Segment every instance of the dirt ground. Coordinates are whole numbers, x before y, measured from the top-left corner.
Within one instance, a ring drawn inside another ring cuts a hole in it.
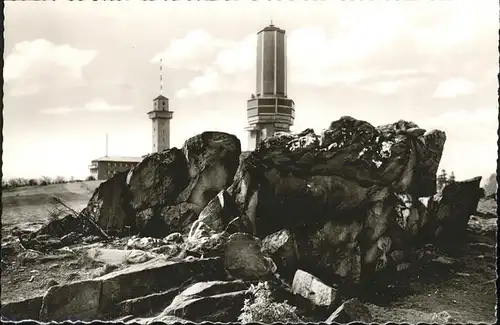
[[[428,321],[421,313],[436,313],[447,311],[454,316],[454,322],[466,323],[477,322],[496,323],[496,237],[482,235],[469,231],[466,244],[448,255],[456,262],[450,265],[440,263],[432,263],[424,265],[419,269],[406,274],[399,279],[392,279],[391,283],[379,287],[375,298],[364,302],[373,303],[384,309],[371,309],[377,322],[402,322],[415,323]],[[58,284],[91,278],[107,272],[102,265],[86,257],[85,250],[80,250],[76,247],[71,247],[75,253],[59,250],[52,255],[35,258],[34,262],[24,261],[15,257],[3,264],[1,282],[2,294],[1,303],[32,297],[43,293],[55,280]],[[2,226],[5,221],[10,228],[23,222],[41,223],[45,221],[45,217],[18,219],[10,211],[5,220],[2,214]],[[496,215],[496,205],[490,200],[481,203],[480,208]],[[108,244],[99,243],[92,245],[124,248],[127,238]],[[9,210],[12,206],[6,206]]]

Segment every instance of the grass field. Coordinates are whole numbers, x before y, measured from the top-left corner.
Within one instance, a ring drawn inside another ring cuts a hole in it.
[[[46,222],[49,214],[50,200],[52,196],[57,196],[70,207],[76,210],[80,210],[85,207],[92,194],[102,181],[87,181],[62,184],[55,184],[44,186],[32,186],[3,190],[2,193],[2,214],[1,218],[2,228],[2,232],[6,231],[14,226],[26,226],[30,225],[35,226],[40,225]]]

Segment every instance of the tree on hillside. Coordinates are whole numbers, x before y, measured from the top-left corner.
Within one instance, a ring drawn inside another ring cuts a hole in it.
[[[455,176],[453,171],[452,171],[447,181],[448,184],[451,183],[455,182]]]
[[[447,174],[445,169],[442,169],[440,174],[437,177],[437,191],[440,193],[446,184],[447,180]]]
[[[48,185],[53,183],[51,178],[50,178],[46,176],[42,176],[40,179],[40,185],[43,186]]]

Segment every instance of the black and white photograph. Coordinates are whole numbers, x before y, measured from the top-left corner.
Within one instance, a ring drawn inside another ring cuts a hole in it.
[[[236,0],[4,1],[3,62],[1,225],[1,323],[23,322],[105,321],[124,324],[181,323],[370,323],[495,324],[497,320],[497,171],[499,119],[499,1],[492,0]]]

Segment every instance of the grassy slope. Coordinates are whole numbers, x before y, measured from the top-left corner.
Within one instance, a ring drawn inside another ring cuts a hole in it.
[[[3,228],[25,223],[42,223],[47,221],[49,204],[51,196],[56,196],[60,198],[69,206],[75,209],[80,209],[84,207],[92,195],[94,190],[98,187],[101,181],[86,181],[84,182],[61,184],[55,184],[44,186],[35,186],[23,187],[2,191],[2,215],[1,220]]]

